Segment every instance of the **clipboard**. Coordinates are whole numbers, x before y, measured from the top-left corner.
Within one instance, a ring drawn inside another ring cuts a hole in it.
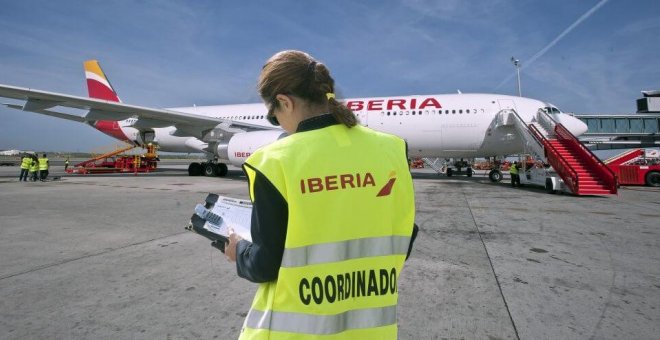
[[[251,222],[252,204],[249,200],[245,200],[222,196],[215,194],[209,193],[204,202],[196,205],[194,209],[195,213],[191,216],[190,223],[185,229],[196,233],[207,238],[212,241],[212,245],[224,252],[224,245],[228,240],[230,228],[242,238],[251,242],[251,234],[250,230]]]

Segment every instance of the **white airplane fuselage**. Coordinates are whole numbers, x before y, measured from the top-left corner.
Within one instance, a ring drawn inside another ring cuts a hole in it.
[[[521,138],[513,126],[495,126],[497,113],[504,109],[514,109],[525,122],[529,123],[539,109],[551,107],[555,113],[552,117],[563,124],[575,135],[579,135],[587,131],[586,125],[574,117],[561,113],[550,104],[535,99],[493,94],[445,94],[443,95],[430,95],[347,99],[343,103],[353,110],[361,124],[375,130],[396,135],[407,141],[410,157],[482,157],[514,154],[523,152]],[[169,108],[169,110],[225,119],[265,127],[273,127],[265,118],[267,109],[264,104],[241,104],[233,105],[204,106]],[[159,145],[160,151],[177,152],[201,152],[209,145],[196,137],[179,137],[172,135],[176,129],[172,127],[154,128],[153,142]],[[132,126],[136,119],[127,119],[118,123],[126,138],[133,141],[139,140],[140,132]],[[250,149],[246,151],[237,157],[244,159],[249,155]]]
[[[162,152],[205,153],[207,161],[203,163],[192,162],[188,174],[224,175],[227,171],[226,163],[241,165],[249,155],[259,148],[285,136],[284,130],[270,124],[266,118],[267,107],[262,103],[251,104],[182,107],[166,109],[144,107],[122,103],[96,60],[86,60],[84,66],[89,98],[0,84],[0,97],[26,101],[24,104],[4,103],[0,104],[14,109],[32,112],[85,123],[114,138],[138,145],[156,143]],[[540,109],[551,115],[552,120],[561,124],[577,137],[587,131],[587,126],[578,119],[563,113],[551,104],[535,99],[495,94],[458,94],[398,96],[347,99],[342,102],[355,113],[360,123],[375,130],[399,136],[407,142],[409,157],[471,158],[508,155],[526,152],[524,137],[531,138],[525,127],[533,122]],[[83,117],[59,110],[59,108],[72,108],[88,111]],[[539,117],[549,129],[547,117],[543,115]]]

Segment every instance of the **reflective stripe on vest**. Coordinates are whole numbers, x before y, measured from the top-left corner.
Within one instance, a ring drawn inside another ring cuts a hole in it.
[[[312,315],[300,313],[267,311],[266,312],[253,309],[249,312],[245,324],[248,327],[258,329],[269,329],[273,331],[310,334],[317,335],[326,335],[339,333],[346,330],[381,327],[392,324],[396,322],[396,305],[384,307],[353,310],[338,314],[330,315]]]
[[[304,266],[332,262],[336,262],[359,258],[368,257],[392,255],[406,255],[410,244],[410,237],[393,235],[395,236],[356,239],[340,242],[318,244],[302,247],[285,249],[281,266],[286,268]]]

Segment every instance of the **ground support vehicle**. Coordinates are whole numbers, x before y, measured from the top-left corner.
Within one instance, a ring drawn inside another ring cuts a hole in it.
[[[604,163],[618,176],[619,185],[645,185],[655,187],[660,187],[660,151],[653,149],[633,149],[608,159]]]

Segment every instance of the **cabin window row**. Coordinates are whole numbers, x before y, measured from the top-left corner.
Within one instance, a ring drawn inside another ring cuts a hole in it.
[[[423,115],[434,114],[432,115],[439,114],[478,114],[479,110],[475,109],[454,109],[450,110],[449,109],[445,110],[423,110],[425,111],[420,110],[414,111],[416,110],[408,111],[410,110],[402,111],[381,111],[381,115],[385,116],[385,115],[389,116],[406,115]],[[486,111],[484,109],[480,109],[481,114]]]
[[[438,114],[477,114],[479,110],[476,109],[453,109],[451,110],[447,109],[445,110],[417,110],[395,111],[381,111],[381,115],[393,116],[402,115],[420,115],[418,116],[433,114],[433,115]],[[228,119],[235,120],[246,120],[259,119],[263,119],[266,117],[263,115],[251,115],[247,116],[233,116]],[[480,109],[482,113],[486,111],[484,109]]]
[[[259,119],[263,119],[266,117],[263,115],[251,115],[249,116],[232,116],[228,118],[231,120],[244,120]]]

